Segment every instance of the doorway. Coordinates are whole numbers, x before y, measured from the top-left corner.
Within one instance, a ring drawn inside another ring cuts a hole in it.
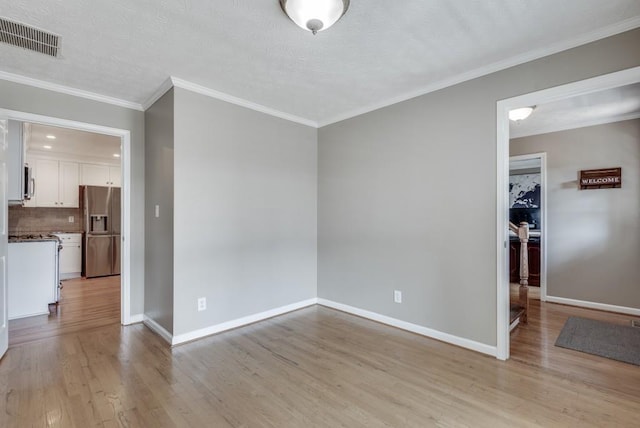
[[[120,248],[120,257],[112,261],[120,270],[117,293],[119,294],[119,322],[124,325],[131,324],[130,303],[131,299],[130,274],[130,244],[129,239],[131,227],[130,220],[131,200],[130,183],[131,177],[130,162],[130,131],[98,125],[9,110],[0,109],[0,118],[32,124],[37,127],[44,129],[48,127],[73,132],[99,134],[116,141],[119,150],[108,154],[118,161],[119,166],[110,170],[113,177],[106,182],[104,186],[112,186],[121,185],[122,192],[118,202],[121,221],[120,236],[117,243]],[[88,162],[87,177],[96,170],[92,171]],[[83,214],[80,214],[74,221],[82,222]],[[94,165],[109,167],[105,161],[103,166],[98,162],[93,162]],[[76,216],[69,214],[69,223]],[[42,162],[43,168],[49,166],[47,162]],[[40,147],[44,150],[48,148]]]
[[[546,247],[547,241],[546,237],[547,223],[547,157],[545,152],[519,155],[509,156],[509,220],[516,225],[525,220],[529,225],[529,257],[530,269],[529,286],[539,287],[540,301],[546,301],[547,276],[546,267]],[[518,269],[514,269],[513,262],[514,256],[510,253],[510,283],[519,282]],[[514,243],[514,233],[510,233],[510,248]],[[520,190],[513,187],[516,183],[520,186]],[[521,193],[525,192],[524,199]]]
[[[497,221],[496,225],[497,237],[497,359],[508,360],[510,339],[509,332],[509,245],[509,234],[507,226],[509,219],[508,203],[509,151],[510,132],[508,115],[510,111],[518,108],[542,105],[604,90],[611,89],[640,82],[640,66],[630,69],[540,91],[499,101],[497,105]],[[545,299],[547,293],[545,279]]]

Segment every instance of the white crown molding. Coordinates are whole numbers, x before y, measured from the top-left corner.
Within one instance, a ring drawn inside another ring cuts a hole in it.
[[[175,77],[171,77],[173,86],[233,104],[240,106],[269,115],[318,129],[318,123],[312,120],[284,112],[237,97],[221,92]]]
[[[27,159],[40,159],[55,160],[67,162],[75,162],[81,164],[103,165],[113,167],[120,167],[122,162],[118,159],[112,157],[108,158],[88,156],[78,155],[67,153],[54,152],[42,150],[29,149],[26,156]]]
[[[546,301],[552,303],[580,307],[624,314],[636,316],[640,316],[640,309],[636,308],[620,306],[580,300],[551,296],[547,295]]]
[[[318,128],[345,120],[395,104],[471,80],[538,59],[602,39],[640,27],[640,15],[606,27],[601,28],[561,42],[537,49],[460,74],[425,86],[419,89],[376,103],[340,114],[326,120],[318,120]]]
[[[0,80],[3,80],[60,93],[92,100],[117,106],[140,111],[144,111],[142,105],[140,104],[100,94],[95,93],[79,89],[35,79],[20,75],[0,71]]]
[[[458,346],[495,357],[497,353],[496,347],[429,328],[414,324],[394,318],[336,302],[321,298],[318,298],[318,304],[344,312],[388,325],[447,343]]]
[[[632,113],[605,118],[600,118],[580,121],[571,123],[557,124],[540,127],[529,132],[519,133],[518,134],[517,129],[510,131],[510,139],[521,138],[536,135],[546,134],[556,132],[569,130],[618,122],[629,120],[640,119],[640,111]]]
[[[145,111],[149,108],[168,91],[174,86],[171,76],[162,83],[146,101],[142,103],[142,106]]]
[[[201,329],[174,336],[170,342],[173,345],[177,345],[236,328],[288,313],[299,309],[317,304],[318,298],[312,298],[306,300],[287,305],[233,320],[225,322]]]

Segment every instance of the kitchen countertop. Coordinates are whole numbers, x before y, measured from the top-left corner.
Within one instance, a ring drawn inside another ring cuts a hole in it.
[[[8,240],[9,243],[34,242],[39,242],[54,241],[60,243],[60,239],[54,235],[48,234],[40,234],[26,233],[24,234],[13,234],[9,235]]]

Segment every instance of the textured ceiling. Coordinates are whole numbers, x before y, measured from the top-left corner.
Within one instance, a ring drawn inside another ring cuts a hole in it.
[[[510,122],[510,137],[515,138],[588,126],[599,124],[631,119],[640,118],[640,83],[594,92],[589,94],[567,98],[562,100],[537,106],[531,116],[525,120],[518,122]]]
[[[282,12],[277,0],[123,0],[101,1],[71,0],[0,0],[0,15],[62,35],[62,58],[54,59],[4,44],[0,45],[0,70],[142,104],[171,76],[322,124],[375,108],[478,73],[510,65],[530,54],[566,48],[567,41],[586,41],[603,29],[603,35],[640,25],[640,1],[636,0],[403,0],[353,0],[347,14],[332,28],[315,36],[298,28]]]

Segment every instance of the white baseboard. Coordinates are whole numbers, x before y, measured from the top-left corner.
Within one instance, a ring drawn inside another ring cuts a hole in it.
[[[144,315],[143,320],[144,325],[156,333],[160,336],[166,341],[170,344],[172,343],[172,334],[170,333],[163,327],[154,320]]]
[[[546,302],[555,303],[586,308],[619,313],[637,316],[640,316],[640,309],[601,303],[558,297],[546,295]]]
[[[215,325],[174,336],[170,341],[171,345],[176,345],[195,340],[204,337],[257,322],[280,315],[306,307],[314,305],[318,303],[318,298],[312,298],[310,299],[251,315]]]
[[[144,314],[137,314],[133,315],[130,315],[128,319],[125,324],[125,325],[129,325],[133,324],[140,323],[144,322]]]
[[[407,322],[383,315],[347,305],[321,298],[318,298],[318,304],[385,324],[425,336],[431,338],[495,357],[497,354],[497,347],[488,345],[468,339],[442,332],[432,329]]]
[[[73,272],[69,273],[60,273],[59,277],[61,281],[69,279],[80,278],[81,276],[81,272]]]

